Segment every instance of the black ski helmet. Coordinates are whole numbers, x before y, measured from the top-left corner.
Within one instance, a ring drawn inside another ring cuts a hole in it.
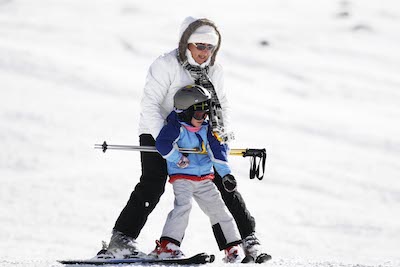
[[[187,85],[177,91],[174,97],[174,109],[178,116],[179,120],[183,121],[190,124],[190,122],[196,111],[204,111],[209,112],[210,108],[210,104],[211,96],[210,92],[204,88],[198,85]]]

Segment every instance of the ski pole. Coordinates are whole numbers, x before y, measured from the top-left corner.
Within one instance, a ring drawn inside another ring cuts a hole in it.
[[[250,179],[254,179],[256,177],[260,180],[262,180],[264,175],[265,169],[266,155],[266,148],[262,149],[230,149],[229,155],[237,156],[250,157],[251,162],[250,171]],[[108,149],[117,150],[135,151],[150,152],[158,152],[155,146],[145,146],[123,145],[113,145],[107,144],[105,140],[102,144],[95,144],[94,147],[96,149],[101,149],[105,153]],[[205,149],[195,148],[178,148],[179,152],[183,153],[194,154],[207,154],[207,151]],[[262,172],[260,176],[260,165],[262,168]],[[259,158],[258,164],[257,162],[257,158]]]
[[[127,150],[147,152],[158,152],[158,151],[155,146],[145,146],[123,145],[113,145],[107,144],[105,140],[102,144],[95,144],[95,149],[101,149],[105,153],[108,149],[117,150]],[[230,149],[230,155],[247,157],[250,156],[257,156],[259,157],[265,149]],[[178,148],[179,152],[183,153],[194,154],[207,154],[207,151],[203,149],[204,150],[197,148]]]
[[[104,140],[103,144],[95,144],[95,149],[101,149],[105,153],[108,149],[117,150],[129,150],[134,151],[151,152],[155,152],[159,153],[155,146],[144,146],[124,145],[110,145],[105,142]],[[179,148],[180,153],[205,154],[208,153],[204,150],[203,150],[196,148],[191,149],[189,148]]]

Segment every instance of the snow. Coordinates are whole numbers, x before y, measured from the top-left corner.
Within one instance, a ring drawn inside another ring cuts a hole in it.
[[[400,126],[400,4],[395,0],[319,0],[256,0],[244,3],[224,0],[195,2],[171,0],[162,2],[115,0],[58,1],[0,0],[0,242],[0,266],[60,266],[55,260],[92,257],[100,248],[102,239],[108,241],[115,221],[139,178],[140,161],[138,152],[109,151],[105,154],[92,148],[95,143],[138,145],[139,102],[148,67],[157,56],[176,47],[180,24],[186,16],[205,16],[215,20],[223,36],[223,45],[218,58],[225,68],[225,82],[232,108],[232,127],[236,135],[232,148],[267,148],[267,176],[261,181],[248,179],[249,160],[238,157],[231,157],[232,166],[239,183],[239,189],[257,222],[257,231],[266,251],[274,257],[268,266],[360,266],[400,267]],[[187,255],[203,251],[217,254],[214,266],[223,265],[207,217],[195,206],[182,248]],[[171,186],[167,184],[166,191],[138,239],[143,251],[152,251],[173,201]]]

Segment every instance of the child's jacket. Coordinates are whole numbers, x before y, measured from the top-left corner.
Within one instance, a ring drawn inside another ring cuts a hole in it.
[[[159,152],[167,161],[168,173],[170,177],[170,182],[180,179],[201,180],[214,178],[213,166],[222,178],[231,172],[230,168],[227,162],[227,146],[220,143],[210,131],[208,121],[204,122],[199,131],[195,132],[190,131],[179,121],[176,113],[172,110],[167,119],[167,123],[160,132],[156,140],[156,147]],[[181,158],[182,154],[177,148],[197,148],[201,149],[203,144],[209,154],[190,154],[186,155],[190,161],[189,167],[184,168],[180,168],[176,165]]]

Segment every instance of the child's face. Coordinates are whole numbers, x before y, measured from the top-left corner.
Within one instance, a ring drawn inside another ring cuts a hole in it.
[[[208,111],[204,110],[197,110],[196,112],[195,110],[192,116],[191,123],[194,127],[200,127],[205,119],[206,119],[208,115]]]
[[[198,120],[192,117],[191,122],[191,124],[195,127],[200,127],[202,124],[205,118],[204,118],[200,120]]]

